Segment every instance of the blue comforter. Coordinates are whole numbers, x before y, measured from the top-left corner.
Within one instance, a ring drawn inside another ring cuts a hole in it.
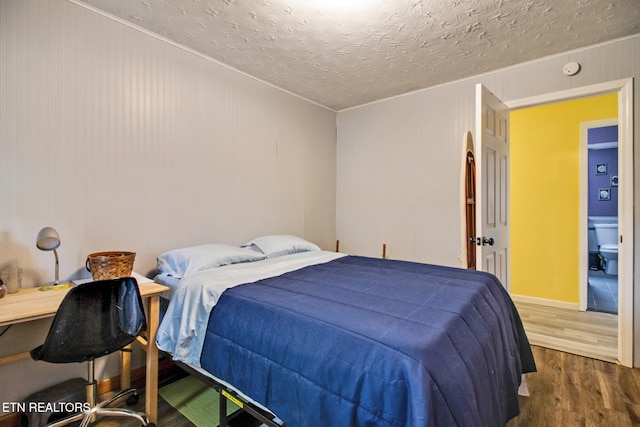
[[[226,290],[211,313],[200,363],[204,369],[268,408],[291,427],[348,426],[500,426],[519,413],[517,394],[522,373],[536,370],[532,353],[517,312],[509,296],[494,276],[480,272],[407,262],[350,256]]]

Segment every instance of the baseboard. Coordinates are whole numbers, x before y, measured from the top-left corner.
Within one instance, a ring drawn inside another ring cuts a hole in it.
[[[100,381],[97,388],[99,395],[112,391],[118,390],[120,387],[120,375]],[[0,427],[19,427],[21,419],[21,413],[9,413],[4,415],[0,416]],[[131,382],[134,383],[134,382],[144,380],[146,376],[146,366],[142,366],[131,371]],[[158,374],[159,376],[164,372],[175,367],[174,362],[168,359],[161,359],[159,362]]]
[[[563,309],[579,311],[579,303],[574,303],[548,299],[515,294],[511,294],[511,297],[514,302],[533,304]]]

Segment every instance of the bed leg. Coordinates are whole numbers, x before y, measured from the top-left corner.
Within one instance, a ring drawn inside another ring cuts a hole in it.
[[[219,391],[219,427],[226,427],[228,426],[227,415],[227,399],[223,395],[221,391]]]

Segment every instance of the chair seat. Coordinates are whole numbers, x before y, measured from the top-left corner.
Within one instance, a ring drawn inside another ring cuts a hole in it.
[[[67,293],[56,314],[44,343],[30,352],[33,360],[41,360],[53,363],[80,363],[110,354],[131,343],[146,327],[146,319],[136,280],[132,278],[123,278],[85,283],[74,287]]]

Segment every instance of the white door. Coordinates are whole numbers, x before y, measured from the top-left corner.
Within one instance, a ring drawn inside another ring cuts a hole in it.
[[[496,275],[506,289],[509,289],[509,147],[509,108],[487,89],[479,83],[476,88],[476,170],[479,178],[476,193],[477,206],[476,215],[477,246],[476,257],[476,268]]]

